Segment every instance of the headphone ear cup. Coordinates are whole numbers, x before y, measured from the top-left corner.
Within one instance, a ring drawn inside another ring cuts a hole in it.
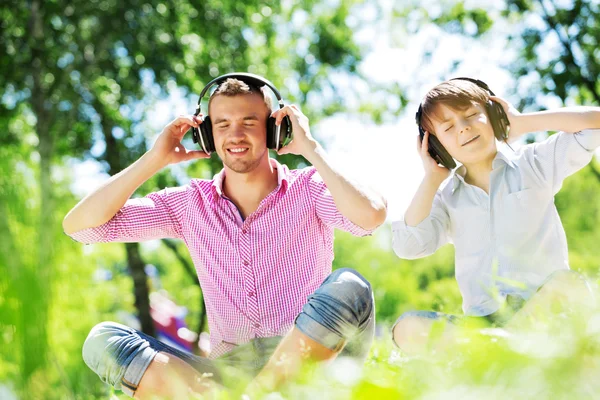
[[[288,116],[286,116],[282,119],[280,127],[280,134],[278,146],[278,150],[288,144],[292,137],[292,125],[290,120]]]
[[[456,163],[452,156],[448,152],[435,135],[429,133],[428,140],[428,151],[431,157],[437,162],[442,165],[451,170],[456,168]],[[424,130],[419,126],[419,131],[421,142],[423,141],[424,135]]]
[[[496,139],[503,142],[508,139],[509,123],[508,118],[504,110],[501,105],[488,99],[488,103],[486,103],[486,110],[488,114]]]
[[[291,122],[288,116],[285,116],[282,120],[279,129],[279,138],[277,138],[277,131],[276,118],[270,116],[267,122],[267,147],[270,149],[279,150],[287,144],[292,135]]]
[[[215,148],[212,131],[212,123],[209,116],[205,116],[202,122],[199,126],[200,134],[200,144],[204,146],[203,150],[207,153],[215,152]]]
[[[266,137],[266,144],[268,149],[271,149],[278,150],[276,140],[276,134],[277,130],[276,123],[276,118],[270,116],[267,121],[266,128],[267,128]]]

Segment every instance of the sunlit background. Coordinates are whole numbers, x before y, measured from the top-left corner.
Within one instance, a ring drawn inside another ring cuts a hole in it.
[[[391,251],[389,222],[401,217],[422,177],[422,167],[416,152],[415,110],[426,91],[443,80],[459,76],[478,77],[523,112],[572,105],[600,105],[600,3],[596,0],[394,1],[205,1],[170,0],[159,2],[129,1],[35,2],[3,4],[0,9],[1,98],[0,117],[0,399],[82,399],[118,397],[83,364],[80,348],[91,326],[103,320],[117,320],[178,343],[199,354],[199,333],[209,334],[202,299],[191,261],[183,244],[169,240],[138,244],[80,245],[63,234],[60,223],[69,208],[108,177],[126,167],[147,150],[165,124],[178,115],[193,112],[201,89],[213,77],[238,70],[261,74],[277,85],[286,102],[298,104],[310,119],[312,131],[340,167],[359,180],[370,184],[386,195],[389,205],[388,221],[372,238],[360,239],[337,233],[335,267],[354,267],[372,282],[377,302],[378,338],[366,376],[348,384],[342,397],[435,398],[440,391],[433,374],[410,380],[424,367],[395,362],[387,331],[397,316],[408,309],[430,309],[460,314],[460,295],[454,278],[453,249],[448,245],[429,258],[413,261],[399,260]],[[600,242],[600,166],[597,160],[566,182],[556,202],[568,236],[571,266],[597,282],[600,263],[597,247]],[[527,382],[513,379],[521,372],[544,364],[548,369],[532,378],[532,393],[572,394],[568,384],[555,388],[552,366],[581,362],[584,349],[543,361],[522,349],[487,349],[501,366],[518,365],[512,374],[482,377],[474,357],[443,379],[453,397],[482,394],[482,387],[493,387],[488,396],[511,397],[506,387],[524,388]],[[209,178],[222,167],[217,157],[170,167],[147,182],[135,195],[186,183],[191,178]],[[592,381],[573,370],[560,378],[587,394]],[[279,159],[292,167],[307,165],[300,157],[286,156]],[[187,326],[171,338],[169,317]],[[520,145],[547,137],[544,131],[527,136]]]

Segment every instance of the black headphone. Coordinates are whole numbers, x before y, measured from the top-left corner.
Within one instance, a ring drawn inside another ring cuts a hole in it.
[[[507,141],[510,128],[509,120],[502,106],[496,102],[489,100],[485,103],[485,108],[492,126],[496,139],[503,142]],[[449,169],[456,169],[456,162],[443,146],[436,136],[430,134],[428,141],[428,150],[430,155],[440,164]],[[496,96],[484,81],[465,77],[458,77],[450,80],[465,80],[473,83],[485,90],[492,96]],[[422,104],[420,104],[416,115],[416,122],[418,126],[420,138],[422,142],[425,131],[421,125],[422,109]]]
[[[209,82],[201,92],[194,116],[197,116],[201,111],[201,102],[206,92],[215,84],[219,85],[229,78],[237,79],[245,83],[251,87],[258,88],[266,85],[271,89],[277,98],[280,109],[284,107],[283,101],[279,92],[271,82],[257,75],[246,73],[230,73],[218,77]],[[275,123],[276,119],[270,115],[267,122],[267,137],[266,144],[269,149],[279,150],[288,143],[292,136],[292,125],[288,115],[284,117],[278,127]],[[215,146],[212,131],[212,124],[209,116],[207,114],[198,128],[192,127],[193,141],[199,144],[203,151],[208,154],[215,151]]]

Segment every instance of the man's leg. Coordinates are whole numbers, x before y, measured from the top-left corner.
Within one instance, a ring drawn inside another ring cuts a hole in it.
[[[373,294],[369,282],[354,270],[344,268],[334,271],[311,296],[296,319],[294,328],[283,339],[266,365],[249,388],[249,392],[260,390],[272,390],[285,380],[294,376],[306,361],[321,361],[333,359],[346,347],[345,354],[357,358],[360,362],[364,362],[373,339],[375,318]]]
[[[584,277],[580,274],[571,270],[561,270],[553,273],[538,290],[506,324],[505,327],[509,329],[520,329],[529,327],[537,322],[548,322],[552,317],[565,312],[571,314],[584,312],[591,309],[595,306],[595,298],[590,286]]]
[[[457,332],[459,328],[455,323],[460,319],[452,315],[431,311],[409,311],[400,316],[392,328],[393,341],[402,351],[408,355],[421,355],[433,351],[442,351],[456,343]]]
[[[141,332],[115,322],[104,322],[97,325],[92,329],[83,346],[83,358],[86,363],[101,379],[130,396],[139,399],[166,398],[187,398],[196,393],[200,394],[214,387],[214,381],[220,382],[220,376],[213,362],[210,360],[177,350]]]

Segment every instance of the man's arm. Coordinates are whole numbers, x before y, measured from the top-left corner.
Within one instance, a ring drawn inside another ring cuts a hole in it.
[[[593,129],[600,128],[600,107],[583,106],[559,108],[559,109],[527,113],[521,113],[514,108],[511,104],[501,98],[495,97],[491,97],[492,100],[498,102],[504,109],[507,114],[511,126],[508,140],[512,141],[523,135],[530,132],[545,131],[563,131],[569,133],[573,133],[588,129]]]
[[[320,144],[313,138],[310,132],[308,119],[294,104],[276,111],[273,115],[279,125],[284,116],[289,116],[292,123],[294,139],[289,145],[280,150],[279,154],[285,154],[289,153],[301,155],[314,166],[329,190],[340,213],[354,224],[366,230],[373,230],[384,222],[387,212],[387,204],[385,199],[373,190],[358,184],[347,177],[332,164],[327,154]]]
[[[192,116],[181,116],[167,125],[159,136],[152,149],[127,168],[112,177],[104,184],[80,201],[65,217],[63,221],[63,228],[66,234],[71,234],[89,228],[100,226],[108,221],[121,209],[137,188],[156,173],[169,164],[199,158],[208,158],[206,154],[200,151],[188,151],[181,143],[182,138],[191,126],[198,127],[199,123]]]

